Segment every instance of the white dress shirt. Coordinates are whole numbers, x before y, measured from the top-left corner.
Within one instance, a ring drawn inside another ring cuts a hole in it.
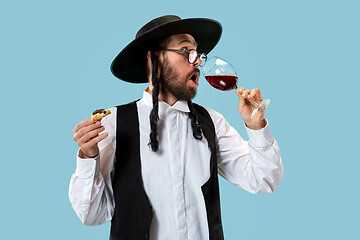
[[[152,108],[152,96],[145,91],[142,99],[137,102],[140,133],[140,146],[141,170],[145,191],[148,197],[154,213],[150,231],[150,239],[157,240],[177,239],[182,240],[192,240],[209,239],[206,209],[201,187],[210,177],[210,153],[206,139],[198,140],[194,139],[188,115],[189,109],[185,101],[178,101],[172,106],[159,100],[159,119],[158,130],[159,150],[154,153],[148,145],[150,130],[149,114]],[[228,123],[223,116],[213,110],[206,108],[212,119],[215,127],[218,165],[218,171],[221,176],[237,186],[252,193],[271,192],[278,187],[283,177],[283,170],[278,143],[273,139],[268,123],[263,129],[253,130],[246,128],[249,138],[249,142],[243,140],[241,136]],[[99,143],[100,154],[92,159],[82,159],[77,156],[77,168],[70,181],[69,196],[72,206],[82,222],[87,225],[98,225],[111,220],[114,212],[114,199],[112,187],[112,178],[114,171],[116,140],[116,124],[117,108],[110,108],[111,114],[102,120],[102,124],[109,136]]]

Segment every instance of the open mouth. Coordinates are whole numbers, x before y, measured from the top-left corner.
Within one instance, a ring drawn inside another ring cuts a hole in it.
[[[192,87],[197,88],[199,85],[198,81],[199,75],[200,75],[198,71],[194,71],[196,72],[192,73],[189,79],[190,83],[191,83]]]
[[[196,72],[194,73],[190,76],[190,80],[194,82],[196,82],[198,80],[199,74],[200,73]]]

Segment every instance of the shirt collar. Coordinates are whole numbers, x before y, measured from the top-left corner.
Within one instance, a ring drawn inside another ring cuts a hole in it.
[[[159,112],[170,112],[175,110],[183,112],[190,112],[188,105],[186,101],[178,101],[172,106],[163,101],[159,100]],[[152,95],[149,93],[145,91],[144,91],[143,95],[143,99],[145,104],[151,107],[153,106],[152,101]]]

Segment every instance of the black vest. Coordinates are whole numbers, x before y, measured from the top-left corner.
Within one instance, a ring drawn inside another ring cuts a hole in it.
[[[153,214],[151,206],[143,186],[140,155],[139,125],[136,101],[128,104],[117,107],[116,150],[115,156],[116,158],[115,169],[113,179],[113,189],[115,201],[115,208],[111,226],[110,240],[138,240],[149,239],[150,226]],[[200,125],[207,140],[211,151],[211,157],[210,161],[211,175],[207,182],[201,187],[205,202],[207,212],[207,216],[210,240],[224,240],[221,220],[217,165],[215,138],[215,131],[213,123],[209,114],[204,108],[198,105],[194,104],[194,108],[197,113]]]

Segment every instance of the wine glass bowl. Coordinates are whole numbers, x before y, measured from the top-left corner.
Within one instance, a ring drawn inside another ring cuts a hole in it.
[[[210,85],[219,90],[226,91],[234,89],[237,89],[237,85],[238,77],[233,66],[228,62],[218,57],[212,57],[207,60],[205,64],[201,69],[203,74]]]
[[[221,58],[215,56],[210,58],[206,61],[205,65],[201,67],[201,71],[205,78],[211,86],[219,90],[223,91],[227,91],[237,89],[238,76],[236,72],[234,67],[228,62]],[[253,102],[249,97],[248,101],[255,107],[252,113],[251,118],[253,118],[261,107],[265,105],[265,109],[270,105],[270,99],[266,99],[259,103]]]

